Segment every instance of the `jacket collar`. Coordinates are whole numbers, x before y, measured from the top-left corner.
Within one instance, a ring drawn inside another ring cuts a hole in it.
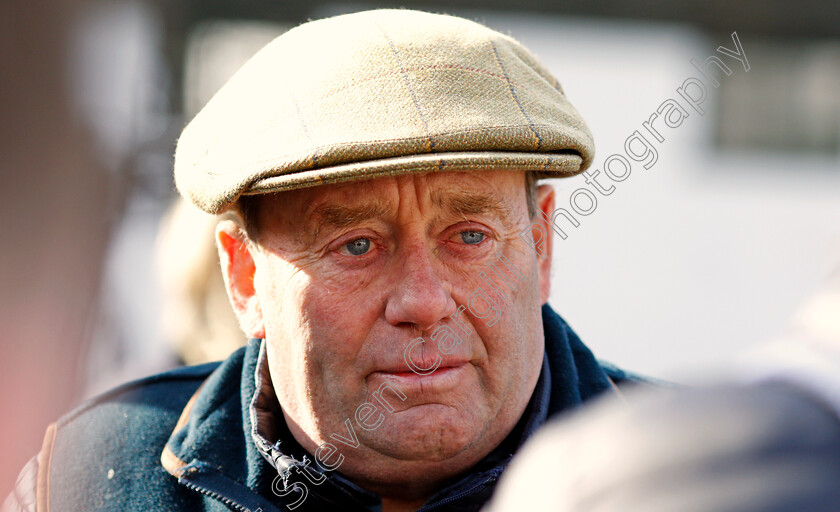
[[[295,441],[288,430],[276,400],[265,360],[264,341],[252,339],[247,346],[235,353],[215,370],[187,404],[161,456],[163,467],[189,487],[225,502],[234,509],[274,511],[281,500],[276,494],[286,493],[291,503],[297,497],[289,492],[294,483],[291,472],[311,469],[310,476],[318,481],[320,477],[314,464],[306,464],[312,458]],[[525,414],[509,437],[468,474],[433,496],[423,509],[434,508],[434,504],[491,492],[493,484],[519,446],[553,414],[576,407],[589,398],[610,389],[610,382],[595,358],[558,314],[546,305],[542,312],[546,349],[540,378]],[[327,505],[346,505],[350,499],[362,510],[376,510],[380,504],[377,496],[359,487],[336,472],[326,476],[322,484],[314,485],[308,482],[309,499]]]

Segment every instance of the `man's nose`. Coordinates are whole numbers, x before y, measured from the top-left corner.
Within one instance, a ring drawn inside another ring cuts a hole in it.
[[[396,255],[400,263],[397,270],[400,273],[388,299],[385,312],[386,320],[393,325],[412,323],[422,331],[429,329],[443,319],[455,313],[457,306],[445,282],[439,275],[433,253],[424,243],[416,243],[400,252]]]

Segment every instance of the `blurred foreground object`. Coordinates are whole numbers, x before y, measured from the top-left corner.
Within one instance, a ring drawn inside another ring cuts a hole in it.
[[[824,340],[825,344],[832,347],[840,354],[840,264],[833,274],[826,286],[811,297],[800,307],[795,316],[793,323],[795,329],[802,334],[814,338]]]
[[[740,382],[757,383],[788,382],[819,396],[840,416],[840,266],[823,286],[806,300],[796,311],[785,332],[769,342],[744,352],[734,362]]]
[[[840,273],[835,272],[823,288],[806,300],[797,311],[787,331],[774,340],[738,355],[726,371],[714,370],[703,380],[731,383],[695,390],[628,394],[629,404],[607,399],[577,415],[561,419],[543,429],[517,457],[505,477],[489,512],[517,509],[601,512],[636,510],[650,512],[832,512],[840,510],[840,286]]]
[[[0,409],[4,414],[0,427],[0,493],[9,490],[20,467],[41,445],[43,428],[78,398],[76,371],[99,285],[98,281],[110,226],[110,208],[115,204],[110,177],[92,149],[90,137],[75,114],[70,96],[67,57],[69,32],[83,2],[64,0],[35,2],[1,2],[0,7],[0,86],[3,95],[0,111],[0,214],[2,218],[3,253],[0,268],[0,341],[3,359],[0,375]]]
[[[587,512],[836,512],[840,505],[840,421],[820,401],[784,385],[750,386],[727,386],[698,390],[685,390],[636,396],[629,394],[629,404],[615,399],[602,401],[578,415],[557,421],[541,430],[516,458],[502,479],[494,501],[486,512],[522,510],[536,511]]]
[[[238,324],[229,302],[220,270],[214,235],[217,217],[201,211],[182,199],[178,199],[162,221],[157,246],[157,265],[163,301],[162,322],[165,337],[171,342],[184,363],[190,365],[225,359],[235,350],[244,345],[246,340]]]

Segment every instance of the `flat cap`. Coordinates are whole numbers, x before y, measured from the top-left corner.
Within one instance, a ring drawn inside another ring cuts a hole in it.
[[[219,213],[229,208],[241,195],[265,193],[407,173],[493,169],[535,171],[542,177],[561,177],[575,175],[590,165],[594,149],[590,131],[565,95],[558,81],[518,41],[477,23],[457,17],[407,10],[373,10],[308,22],[281,35],[258,52],[230,79],[185,128],[176,146],[175,179],[179,192],[206,212]]]

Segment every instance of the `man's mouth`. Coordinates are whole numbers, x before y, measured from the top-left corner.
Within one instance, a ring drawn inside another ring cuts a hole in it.
[[[386,375],[390,375],[403,377],[416,376],[421,377],[430,375],[438,372],[442,372],[450,369],[457,368],[464,365],[466,363],[457,363],[459,364],[442,365],[432,371],[426,372],[417,372],[408,369],[404,370],[394,371],[382,371],[376,373],[381,373]]]
[[[370,376],[377,386],[386,381],[395,385],[406,394],[436,392],[444,391],[462,384],[467,376],[470,365],[468,361],[453,361],[442,363],[434,371],[423,372],[416,372],[406,366],[399,367],[373,372]]]

